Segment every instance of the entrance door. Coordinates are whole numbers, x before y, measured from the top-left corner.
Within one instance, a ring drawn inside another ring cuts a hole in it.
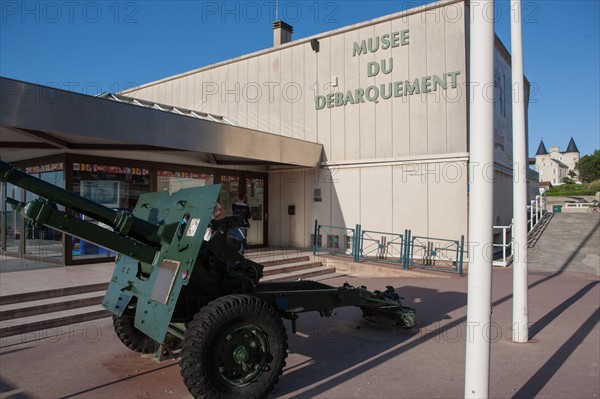
[[[250,227],[247,236],[247,241],[249,245],[264,245],[266,233],[265,224],[265,217],[266,213],[265,204],[265,178],[245,178],[245,191],[247,202],[251,211]]]
[[[251,213],[250,226],[246,237],[249,246],[254,247],[264,246],[267,241],[266,216],[266,177],[252,176],[242,173],[239,175],[221,175],[219,180],[222,186],[219,198],[219,202],[224,210],[224,215],[232,215],[232,204],[238,200],[240,193],[246,197],[246,203],[249,205]]]

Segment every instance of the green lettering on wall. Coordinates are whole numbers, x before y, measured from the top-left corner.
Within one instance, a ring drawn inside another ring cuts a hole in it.
[[[456,76],[461,73],[459,71],[456,71],[452,72],[448,72],[449,77],[450,75],[451,83],[451,88],[456,88],[457,86],[457,81]]]
[[[381,100],[387,100],[393,97],[401,97],[429,93],[440,89],[447,90],[448,86],[455,88],[458,86],[458,76],[462,72],[458,71],[454,71],[436,75],[429,75],[416,78],[409,80],[397,81],[372,85],[365,88],[357,88],[353,90],[341,91],[323,95],[314,96],[315,109],[320,110],[326,108],[342,107],[350,104],[356,104],[368,102],[378,103]],[[370,73],[378,73],[384,69],[384,61],[380,62],[368,62]],[[386,67],[385,70],[391,72],[391,68]]]
[[[405,97],[407,95],[420,94],[419,80],[418,78],[414,80],[414,81],[411,86],[411,82],[407,80],[404,83],[404,93]]]
[[[352,92],[349,90],[348,90],[344,101],[344,105],[347,105],[348,103],[353,104],[355,104],[354,97],[353,99]]]
[[[366,54],[367,54],[367,48],[365,40],[362,40],[362,41],[360,45],[356,42],[354,42],[353,47],[353,57],[357,55]]]
[[[391,46],[394,47],[394,48],[399,46],[399,33],[401,32],[395,31],[397,32],[392,32],[391,37]]]
[[[442,79],[437,75],[433,75],[433,90],[436,91],[439,85],[440,86],[441,85],[444,90],[447,89],[447,85],[446,78],[447,80],[447,76],[444,72],[443,77],[443,79]]]
[[[361,40],[360,42],[357,41],[353,43],[352,57],[369,53],[367,52],[374,53],[380,49],[384,50],[395,47],[404,46],[409,44],[409,29],[405,29],[405,30],[386,33],[380,36],[376,36],[366,39]]]
[[[380,87],[380,94],[381,98],[386,99],[387,99],[391,98],[393,94],[392,83],[388,83],[387,85],[385,84],[381,84]],[[386,95],[385,89],[386,91],[386,85],[388,89],[388,93]]]
[[[327,100],[327,108],[332,108],[333,106],[333,99],[334,95],[335,94],[331,93],[326,96]]]
[[[365,91],[366,96],[367,100],[372,102],[377,103],[379,102],[378,97],[379,99],[379,90],[377,86],[369,86]]]
[[[390,39],[390,34],[389,34],[385,33],[387,34],[382,35],[381,40],[381,48],[384,50],[389,48],[391,44]]]
[[[324,108],[326,104],[325,97],[323,96],[316,96],[315,99],[315,109],[318,110],[322,109]]]
[[[394,97],[402,97],[403,95],[403,82],[401,81],[396,81],[398,82],[394,82]]]
[[[409,43],[409,29],[407,29],[401,31],[401,39],[400,41],[402,46],[408,45]]]
[[[379,63],[375,62],[368,62],[367,65],[367,76],[369,77],[373,77],[379,74],[380,68]]]
[[[422,90],[423,93],[427,93],[431,92],[431,76],[425,76],[427,77],[423,77],[422,80],[421,84]]]
[[[365,101],[363,97],[364,95],[364,91],[362,88],[358,88],[355,92],[355,97],[356,103],[364,103]]]

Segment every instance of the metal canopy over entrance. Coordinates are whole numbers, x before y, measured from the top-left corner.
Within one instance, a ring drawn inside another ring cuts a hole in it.
[[[322,145],[301,140],[235,126],[233,122],[224,117],[158,104],[151,104],[119,95],[89,96],[45,86],[4,78],[0,78],[0,157],[7,161],[55,154],[59,152],[83,150],[181,152],[182,157],[193,155],[195,159],[212,164],[291,165],[303,167],[313,167],[321,161]]]
[[[219,183],[223,186],[218,200],[227,214],[240,195],[244,195],[253,215],[247,237],[249,246],[263,247],[268,241],[268,166],[315,167],[321,161],[322,145],[236,126],[235,122],[222,116],[136,99],[116,94],[105,94],[94,97],[0,77],[0,158],[4,161],[17,164],[24,171],[82,196],[109,192],[116,195],[100,198],[96,201],[112,208],[131,208],[141,193],[157,191],[174,192],[180,188]],[[6,205],[5,197],[11,197],[23,201],[34,199],[30,193],[5,183],[0,188],[0,250],[12,256],[70,264],[78,264],[109,260],[113,253],[84,241],[46,228],[29,224]]]

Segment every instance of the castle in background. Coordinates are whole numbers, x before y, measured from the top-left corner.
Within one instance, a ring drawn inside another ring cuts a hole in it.
[[[535,156],[535,166],[536,170],[539,174],[539,182],[548,182],[554,185],[558,185],[563,184],[564,177],[569,177],[577,183],[580,183],[578,174],[575,167],[580,158],[580,153],[572,136],[565,152],[560,152],[558,147],[551,147],[549,153],[542,140],[541,140]]]

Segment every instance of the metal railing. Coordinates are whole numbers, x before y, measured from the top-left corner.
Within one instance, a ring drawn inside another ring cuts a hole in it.
[[[407,235],[407,231],[403,234],[390,233],[377,231],[362,230],[360,238],[360,258],[367,260],[378,262],[383,262],[401,265],[403,266],[407,264],[407,246],[404,239]]]
[[[315,223],[314,233],[312,237],[313,247],[313,253],[326,253],[345,256],[352,256],[355,260],[358,246],[357,232],[359,227],[358,224],[355,229],[350,228],[333,226],[321,225]]]
[[[494,256],[493,265],[496,266],[507,267],[512,261],[512,248],[514,236],[513,226],[514,222],[514,218],[510,225],[506,226],[493,226],[493,229],[497,230],[501,230],[502,243],[493,243],[494,251]],[[501,248],[501,251],[496,251],[496,248]],[[496,257],[501,253],[501,257]]]
[[[527,206],[528,214],[528,231],[531,231],[539,222],[542,219],[546,212],[546,206],[547,200],[545,196],[541,195],[537,195],[535,199],[530,201],[530,205]]]
[[[415,268],[423,268],[455,273],[463,275],[464,243],[464,235],[458,240],[412,236],[411,230],[405,230],[404,234],[367,230],[363,230],[361,225],[357,224],[355,228],[321,225],[316,220],[314,230],[311,239],[313,250],[313,254],[322,253],[352,257],[355,263],[365,261],[380,262],[400,266],[404,269]]]
[[[512,262],[514,234],[513,230],[514,224],[514,218],[509,226],[492,226],[496,231],[500,229],[501,239],[502,243],[494,243],[493,248],[501,248],[501,251],[494,251],[494,256],[493,265],[504,267],[509,266]],[[530,205],[527,206],[528,218],[527,225],[529,235],[547,213],[546,208],[547,198],[543,195],[538,195],[535,199],[530,201]]]
[[[417,236],[413,236],[411,241],[410,256],[410,267],[424,268],[441,271],[447,271],[457,273],[462,276],[463,272],[464,236],[459,240],[453,240],[438,238]]]

